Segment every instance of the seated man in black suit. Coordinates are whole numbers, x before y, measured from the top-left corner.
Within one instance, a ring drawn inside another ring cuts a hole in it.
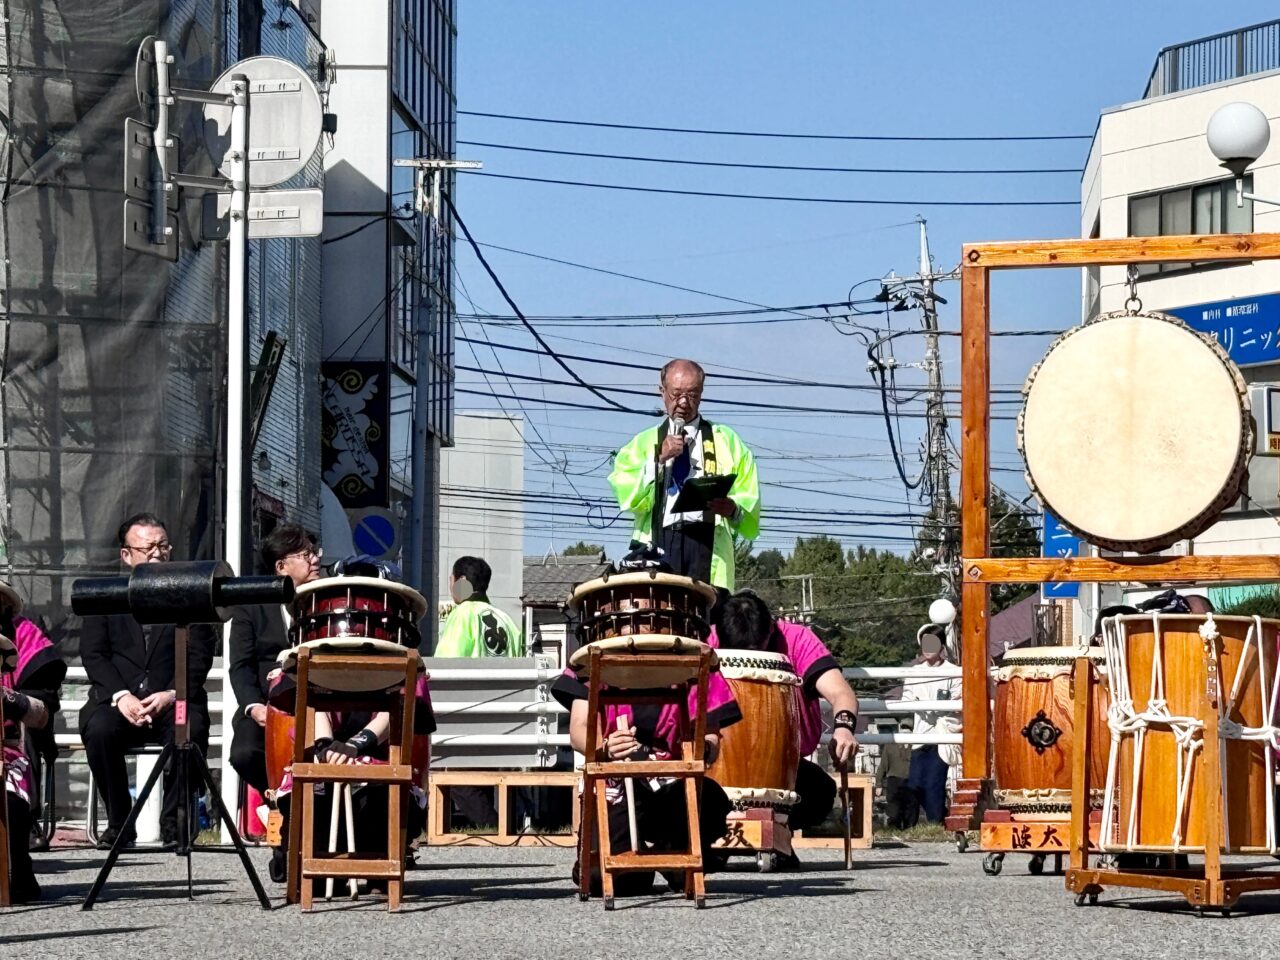
[[[107,808],[108,826],[99,837],[99,849],[110,849],[123,827],[132,806],[124,751],[145,744],[168,744],[174,738],[174,627],[170,625],[140,625],[131,615],[86,616],[82,628],[80,650],[82,663],[92,685],[86,703],[79,713],[79,727],[87,758]],[[191,739],[207,752],[209,729],[207,694],[204,687],[214,656],[214,631],[207,624],[191,626],[188,647],[188,716]],[[141,513],[127,519],[118,530],[121,563],[130,570],[138,564],[169,561],[172,549],[164,522],[151,513]],[[162,838],[167,846],[177,843],[177,815],[179,800],[173,764],[165,772],[161,822]]]
[[[268,784],[265,749],[265,728],[267,721],[267,675],[276,665],[279,654],[289,646],[285,608],[277,606],[256,605],[232,608],[231,618],[229,679],[237,701],[237,712],[232,722],[234,734],[229,761],[242,779],[263,793],[275,784]],[[295,587],[320,578],[322,552],[308,533],[301,526],[287,524],[276,527],[264,540],[260,548],[265,572],[291,578]]]

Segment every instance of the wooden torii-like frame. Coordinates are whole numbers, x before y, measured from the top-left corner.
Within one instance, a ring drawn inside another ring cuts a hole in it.
[[[991,556],[989,495],[990,485],[990,281],[992,270],[1102,266],[1130,264],[1280,259],[1280,234],[1221,234],[1108,239],[1074,239],[966,244],[962,249],[961,370],[962,461],[961,466],[961,616],[963,763],[946,826],[951,831],[977,829],[990,794],[992,765],[988,670],[989,593],[991,584],[1061,582],[1221,582],[1280,581],[1280,555],[1092,558],[998,558]]]

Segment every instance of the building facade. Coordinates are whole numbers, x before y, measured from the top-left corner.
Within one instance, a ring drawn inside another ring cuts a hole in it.
[[[463,555],[479,556],[487,561],[493,572],[488,599],[520,624],[522,616],[524,510],[520,493],[523,489],[523,419],[509,417],[497,411],[458,413],[455,418],[454,443],[442,456],[437,587],[440,597],[448,602],[448,581],[454,560]]]
[[[1233,101],[1251,101],[1271,119],[1274,137],[1267,152],[1250,169],[1244,188],[1265,198],[1280,196],[1280,20],[1170,47],[1160,52],[1142,99],[1102,111],[1081,183],[1081,236],[1106,238],[1195,233],[1274,232],[1280,230],[1280,207],[1248,201],[1237,207],[1234,178],[1221,168],[1206,144],[1205,130],[1216,108]],[[1174,313],[1198,329],[1218,338],[1252,385],[1280,381],[1280,262],[1261,261],[1235,264],[1140,265],[1136,291],[1145,307]],[[1247,494],[1214,525],[1192,541],[1177,544],[1172,552],[1203,554],[1280,553],[1280,527],[1271,516],[1280,504],[1280,470],[1274,457],[1253,458]],[[1122,308],[1129,293],[1125,266],[1090,268],[1083,273],[1083,319]],[[1094,607],[1121,599],[1095,593],[1085,604],[1084,625],[1092,625]]]
[[[326,156],[325,226],[322,298],[324,321],[323,403],[327,411],[350,400],[335,390],[348,370],[371,398],[367,413],[374,430],[368,451],[362,452],[360,477],[353,481],[351,461],[340,467],[330,451],[322,474],[354,521],[366,510],[385,511],[396,527],[396,543],[387,553],[402,564],[405,579],[437,605],[438,499],[441,448],[453,440],[453,243],[448,217],[428,218],[416,200],[415,171],[394,161],[454,156],[456,102],[454,90],[456,37],[454,0],[322,0],[321,35],[334,54],[339,80],[331,90],[330,108],[339,116],[339,133]],[[441,189],[451,191],[453,179],[446,175]]]

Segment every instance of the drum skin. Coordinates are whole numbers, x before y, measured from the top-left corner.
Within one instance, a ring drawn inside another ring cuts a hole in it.
[[[781,683],[745,677],[731,664],[739,658],[751,660],[768,656],[751,650],[720,649],[721,672],[732,691],[742,713],[742,720],[722,730],[719,755],[707,774],[727,790],[758,789],[794,791],[800,758],[799,682]],[[784,656],[772,655],[769,659],[796,680],[794,671]]]
[[[1149,312],[1108,314],[1070,330],[1054,342],[1026,380],[1024,407],[1019,415],[1017,442],[1026,463],[1028,484],[1041,503],[1074,532],[1100,547],[1149,553],[1200,533],[1240,496],[1252,452],[1254,432],[1245,379],[1220,345],[1171,315]]]
[[[1001,806],[1069,810],[1072,781],[1072,754],[1076,739],[1074,732],[1074,703],[1071,697],[1071,679],[1075,657],[1085,653],[1097,666],[1102,660],[1101,648],[1045,647],[1008,651],[993,672],[996,681],[994,715],[994,764],[997,799]],[[1097,685],[1090,722],[1093,749],[1090,757],[1091,781],[1098,789],[1105,782],[1107,753],[1110,735],[1107,723],[1108,692],[1104,684]]]
[[[1176,813],[1177,752],[1174,735],[1168,728],[1152,725],[1147,732],[1138,782],[1133,775],[1135,736],[1123,736],[1119,746],[1119,789],[1120,843],[1126,837],[1128,811],[1137,800],[1137,846],[1153,850],[1171,850]],[[1226,740],[1223,780],[1228,789],[1224,812],[1229,839],[1225,852],[1261,851],[1266,849],[1266,792],[1273,787],[1267,783],[1264,744],[1256,741]],[[1199,716],[1206,682],[1202,640],[1198,631],[1206,618],[1199,615],[1160,616],[1159,623],[1168,711],[1175,716]],[[1116,619],[1124,622],[1130,687],[1136,712],[1148,707],[1156,635],[1151,617],[1127,616]],[[1220,672],[1221,698],[1229,698],[1253,617],[1214,617],[1222,649]],[[1181,850],[1204,848],[1206,782],[1202,749],[1195,754]],[[1229,718],[1245,727],[1265,724],[1257,656],[1252,656],[1244,673],[1241,693]],[[1278,620],[1262,620],[1264,675],[1269,679],[1276,677]]]

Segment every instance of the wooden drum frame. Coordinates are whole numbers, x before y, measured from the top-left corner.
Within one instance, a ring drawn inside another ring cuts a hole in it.
[[[1100,847],[1106,851],[1203,852],[1206,844],[1206,818],[1212,805],[1221,812],[1221,852],[1277,854],[1275,794],[1276,750],[1277,644],[1280,621],[1254,617],[1146,614],[1118,616],[1104,621],[1104,642],[1114,701],[1111,713],[1112,740]],[[1221,765],[1220,796],[1206,772],[1205,752],[1216,747]],[[1218,744],[1208,742],[1207,710],[1217,711]]]
[[[290,610],[292,620],[290,639],[293,645],[314,640],[340,638],[365,638],[388,641],[404,647],[418,648],[420,641],[418,623],[426,613],[426,601],[419,592],[406,585],[376,577],[342,576],[321,579],[298,586]]]

